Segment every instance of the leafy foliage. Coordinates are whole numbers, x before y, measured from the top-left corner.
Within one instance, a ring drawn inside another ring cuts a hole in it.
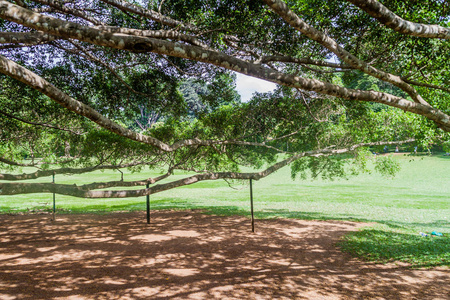
[[[153,168],[194,170],[199,172],[238,171],[240,166],[259,168],[296,154],[309,151],[348,148],[358,144],[400,141],[414,139],[416,146],[426,150],[438,143],[446,149],[449,137],[435,124],[419,116],[376,103],[350,101],[296,88],[289,84],[278,87],[274,92],[256,94],[248,103],[242,103],[236,89],[236,74],[219,66],[219,61],[195,61],[156,52],[123,51],[71,38],[60,37],[55,40],[25,47],[5,47],[0,50],[2,55],[17,62],[56,85],[63,93],[91,107],[115,123],[138,134],[145,134],[170,146],[187,140],[187,146],[168,152],[121,137],[63,108],[33,89],[2,75],[0,97],[0,156],[15,162],[38,159],[47,168],[53,165],[79,167],[103,165],[149,165]],[[334,52],[288,25],[281,17],[261,1],[208,0],[194,1],[166,0],[162,1],[130,1],[141,11],[151,9],[165,16],[167,21],[97,1],[65,3],[66,8],[77,13],[63,13],[42,3],[26,0],[28,9],[47,10],[49,15],[94,28],[86,16],[95,20],[110,32],[139,37],[148,35],[157,40],[193,46],[262,66],[269,72],[273,70],[337,85],[354,90],[382,92],[405,98],[411,97],[406,91],[391,83],[378,79],[352,67],[344,68]],[[447,114],[450,108],[450,96],[446,90],[430,88],[426,85],[444,86],[449,82],[449,40],[418,38],[400,34],[376,22],[365,12],[346,1],[306,1],[286,1],[290,9],[308,24],[325,33],[344,49],[371,66],[405,79],[428,83],[417,87],[417,91],[436,108]],[[292,164],[292,177],[335,178],[368,171],[369,148],[344,155],[303,158]],[[412,21],[447,26],[449,7],[433,0],[408,1],[384,0],[383,4],[402,17]],[[390,158],[378,158],[375,170],[390,177],[399,169]],[[3,32],[29,32],[23,25],[10,21],[1,21],[0,28]],[[302,60],[295,63],[267,59],[274,56]],[[193,140],[214,141],[213,145],[189,145]],[[373,147],[369,150],[376,153],[383,151],[383,145]],[[168,25],[169,19],[179,25]],[[332,62],[336,63],[334,67],[324,66]],[[15,168],[3,162],[2,167]]]

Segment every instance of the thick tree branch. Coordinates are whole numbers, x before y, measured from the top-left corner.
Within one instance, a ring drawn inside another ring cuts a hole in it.
[[[103,22],[101,22],[90,16],[84,11],[83,11],[73,8],[66,7],[62,2],[58,1],[36,0],[32,1],[46,5],[47,5],[55,10],[71,15],[78,17],[87,21],[95,25],[103,25]]]
[[[115,7],[124,12],[132,13],[149,19],[167,26],[171,27],[176,30],[183,30],[198,33],[198,37],[205,34],[208,32],[202,32],[199,28],[192,24],[184,23],[166,16],[158,12],[138,6],[122,0],[100,0],[103,2],[111,5]],[[232,41],[239,41],[236,37],[228,35],[224,35],[224,39]]]
[[[382,24],[391,29],[402,34],[428,38],[433,38],[450,39],[450,29],[448,28],[437,25],[429,25],[420,23],[416,23],[405,20],[395,14],[377,0],[347,0],[364,11],[377,20]]]
[[[25,164],[20,163],[7,159],[3,157],[0,157],[0,162],[1,162],[8,165],[12,166],[25,167],[33,167],[37,165],[35,163]]]
[[[169,177],[172,174],[169,172],[167,173],[162,175],[155,178],[149,178],[144,180],[130,181],[129,182],[123,181],[114,181],[102,183],[93,183],[80,186],[79,188],[88,191],[99,189],[102,189],[114,187],[129,187],[144,186],[148,184],[153,184]]]
[[[301,64],[301,66],[311,71],[321,74],[333,73],[344,72],[348,72],[352,70],[337,69],[333,70],[321,70],[316,68],[310,67],[311,66],[305,64]]]
[[[50,42],[60,38],[59,37],[43,32],[0,32],[0,44],[14,44],[35,45]]]
[[[100,0],[103,2],[111,5],[123,11],[133,13],[160,23],[166,25],[170,27],[177,28],[185,30],[191,30],[196,31],[197,29],[196,27],[190,24],[186,24],[163,15],[161,13],[151,10],[142,8],[142,7],[135,5],[125,1],[119,0]]]
[[[39,166],[44,165],[50,165],[65,164],[73,161],[79,158],[79,157],[76,156],[62,161],[49,163],[50,162],[37,161],[39,162],[25,163],[27,164],[17,162],[0,156],[0,162],[11,166],[24,167],[32,167],[39,168]]]
[[[104,128],[112,132],[130,139],[152,145],[164,151],[171,151],[175,150],[168,145],[152,137],[140,134],[126,128],[125,128],[105,117],[89,106],[72,98],[51,84],[41,77],[25,68],[9,60],[2,56],[0,56],[0,72],[12,77],[27,84],[46,95],[67,109],[87,118]]]
[[[115,190],[103,191],[98,191],[86,190],[87,187],[93,187],[97,188],[117,186],[123,186],[127,183],[120,182],[96,183],[91,186],[79,187],[75,185],[44,183],[0,183],[0,195],[7,195],[37,193],[54,193],[84,198],[113,198],[140,197],[191,184],[207,180],[229,179],[242,180],[250,180],[248,179],[258,180],[268,176],[298,159],[305,157],[317,157],[341,154],[349,152],[361,147],[366,147],[378,145],[387,145],[407,143],[414,141],[414,139],[392,142],[361,143],[344,149],[326,149],[310,151],[299,153],[292,156],[279,162],[260,172],[243,173],[231,172],[206,173],[198,174],[178,180],[162,184],[155,185],[147,189],[133,190],[125,190],[119,191]],[[129,184],[132,185],[140,181],[135,181]],[[145,180],[140,183],[147,183]]]
[[[435,122],[446,131],[450,131],[450,116],[428,105],[413,102],[385,93],[349,89],[329,83],[282,73],[222,53],[206,50],[199,47],[171,42],[162,40],[117,34],[104,33],[97,29],[91,28],[75,23],[67,22],[35,13],[12,4],[3,0],[0,0],[0,17],[39,30],[44,30],[49,33],[67,38],[71,38],[101,46],[136,52],[153,52],[207,63],[265,80],[287,86],[316,92],[349,100],[354,100],[376,102],[384,104],[422,115]],[[151,138],[141,136],[118,127],[109,120],[105,123],[98,113],[81,105],[72,103],[71,108],[80,114],[89,112],[92,116],[92,120],[111,131],[127,137],[154,145],[165,151],[172,151],[179,146],[198,145],[210,145],[218,142],[215,141],[201,142],[195,139],[176,143],[171,147]],[[44,89],[50,85],[42,79],[37,80],[36,75],[28,71],[22,71],[23,68],[5,58],[1,58],[1,72],[28,84],[44,92],[53,91],[51,98],[58,102],[63,97],[66,102],[68,95],[63,95],[54,86]],[[29,77],[24,77],[21,72],[27,73]],[[35,87],[37,82],[41,87]],[[295,20],[299,19],[295,15]]]
[[[405,82],[398,76],[376,69],[344,49],[338,43],[325,33],[316,29],[305,22],[291,10],[289,8],[285,2],[281,0],[264,0],[265,3],[291,26],[306,36],[322,45],[335,54],[343,61],[347,64],[369,75],[390,83],[398,87],[404,91],[416,102],[426,105],[428,104],[417,92],[414,88]]]
[[[196,37],[189,35],[180,33],[176,31],[172,30],[141,30],[129,28],[125,28],[109,26],[96,26],[96,28],[104,32],[130,35],[142,37],[147,37],[159,39],[169,39],[186,42],[187,43],[211,50],[208,46],[200,41]]]
[[[136,166],[147,165],[147,163],[143,162],[134,162],[132,163],[116,165],[100,165],[91,167],[81,168],[64,168],[45,170],[39,170],[35,172],[31,173],[15,174],[0,174],[0,180],[13,181],[27,180],[40,178],[54,175],[67,174],[82,174],[92,172],[98,170],[114,170]],[[30,166],[30,165],[14,163],[18,166]],[[6,160],[1,158],[0,157],[0,161]],[[7,161],[11,163],[11,161]]]
[[[22,48],[35,46],[43,44],[46,44],[44,43],[40,43],[36,44],[25,45],[21,44],[12,44],[4,45],[0,46],[0,50],[9,49],[17,49]]]
[[[149,37],[159,39],[169,39],[181,41],[207,49],[211,49],[207,45],[198,40],[196,37],[170,30],[143,30],[102,25],[93,27],[105,33],[123,34],[141,37]],[[4,44],[8,43],[13,44],[21,43],[31,45],[52,41],[61,38],[41,31],[34,31],[32,32],[0,32],[0,43]]]

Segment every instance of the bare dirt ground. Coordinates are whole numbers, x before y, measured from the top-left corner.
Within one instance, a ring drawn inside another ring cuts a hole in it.
[[[163,211],[152,213],[152,225],[146,225],[145,213],[117,213],[102,215],[59,215],[56,222],[51,222],[48,215],[20,215],[14,216],[0,215],[0,299],[450,299],[450,270],[446,268],[430,270],[414,270],[405,265],[392,264],[382,265],[360,261],[340,252],[334,245],[342,235],[365,225],[360,223],[287,220],[256,220],[256,233],[251,233],[250,220],[242,217],[222,217],[206,215],[196,212]]]

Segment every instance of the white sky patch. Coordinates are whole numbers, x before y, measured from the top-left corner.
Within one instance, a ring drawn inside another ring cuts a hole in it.
[[[254,92],[260,92],[260,93],[272,91],[276,88],[276,84],[238,73],[237,74],[236,82],[237,88],[238,93],[242,96],[241,97],[242,102],[246,102],[250,100]]]

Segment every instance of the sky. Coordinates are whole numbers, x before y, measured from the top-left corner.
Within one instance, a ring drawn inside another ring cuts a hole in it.
[[[240,73],[236,73],[237,77],[236,82],[237,86],[237,90],[241,96],[241,102],[245,102],[249,101],[255,91],[260,92],[268,92],[273,90],[276,88],[276,84],[266,81],[262,80],[252,77],[244,75]],[[340,63],[340,60],[334,55],[326,60],[327,62]]]
[[[268,92],[274,90],[277,86],[273,83],[265,81],[252,77],[237,73],[237,77],[236,82],[237,86],[237,90],[241,96],[242,102],[247,102],[251,97],[254,92]]]

